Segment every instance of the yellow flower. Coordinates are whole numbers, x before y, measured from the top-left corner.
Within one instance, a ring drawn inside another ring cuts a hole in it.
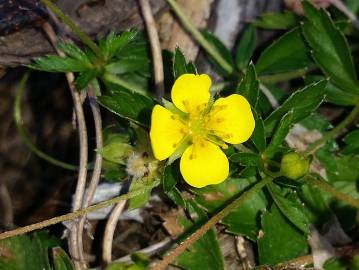
[[[200,188],[208,185],[221,183],[228,177],[229,169],[229,162],[221,148],[227,148],[226,143],[239,144],[249,139],[254,129],[255,123],[249,103],[242,95],[233,94],[224,98],[220,98],[213,102],[210,94],[211,78],[207,75],[182,74],[174,83],[171,94],[172,103],[165,103],[166,108],[156,104],[152,112],[150,136],[153,152],[156,159],[163,160],[175,156],[181,156],[180,165],[181,174],[187,183],[194,187]]]

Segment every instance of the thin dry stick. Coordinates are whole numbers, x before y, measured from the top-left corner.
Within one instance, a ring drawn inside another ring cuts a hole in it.
[[[88,153],[87,131],[86,126],[84,114],[81,101],[80,95],[75,88],[74,83],[74,77],[73,73],[66,73],[66,76],[73,101],[78,127],[78,132],[80,148],[79,154],[80,158],[77,184],[73,202],[73,211],[77,211],[81,207],[84,193],[85,189],[87,173]],[[81,269],[77,261],[80,257],[79,253],[77,231],[77,226],[73,225],[71,229],[69,244],[70,253],[75,260],[76,269]],[[48,36],[52,44],[56,50],[59,55],[63,57],[65,56],[63,52],[57,49],[56,45],[57,41],[57,37],[55,32],[50,24],[46,22],[42,25],[45,32]]]
[[[115,207],[111,213],[107,222],[104,234],[103,240],[103,244],[102,259],[105,264],[107,264],[111,263],[112,259],[112,247],[113,237],[118,220],[126,204],[126,201],[120,201]]]
[[[151,47],[153,61],[154,71],[154,77],[156,88],[156,95],[160,103],[164,95],[164,78],[163,65],[162,54],[158,34],[154,18],[151,9],[150,5],[148,0],[139,0],[140,5],[143,16],[146,26]]]
[[[102,149],[103,147],[102,125],[102,121],[100,109],[92,86],[88,86],[88,93],[89,101],[94,121],[95,129],[96,145],[96,149]],[[96,190],[98,184],[100,179],[102,166],[102,155],[97,150],[95,160],[94,167],[91,178],[87,193],[85,196],[82,206],[82,208],[86,208],[90,205]],[[80,257],[80,261],[84,262],[85,258],[82,256],[84,252],[83,251],[83,245],[82,241],[83,231],[84,225],[86,221],[86,216],[83,216],[78,224],[78,247],[80,251],[79,253]]]
[[[96,211],[96,210],[110,206],[123,200],[127,200],[134,197],[141,195],[151,190],[158,185],[160,181],[154,181],[151,186],[147,186],[140,190],[136,190],[120,196],[99,203],[77,211],[63,215],[59,216],[46,220],[26,226],[22,227],[9,231],[0,234],[0,240],[1,240],[18,235],[24,234],[32,231],[37,230],[59,223],[66,221],[75,219],[84,215],[90,212]]]
[[[163,270],[188,248],[200,238],[209,230],[233,210],[247,200],[252,196],[261,190],[262,188],[273,180],[274,178],[268,177],[255,184],[252,188],[245,192],[239,197],[218,213],[208,220],[209,221],[199,228],[178,246],[173,250],[161,261],[151,268],[153,270]]]

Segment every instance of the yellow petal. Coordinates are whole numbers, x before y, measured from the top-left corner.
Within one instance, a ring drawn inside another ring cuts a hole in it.
[[[155,106],[152,112],[150,136],[153,153],[156,159],[163,160],[167,158],[172,154],[173,154],[179,144],[186,134],[187,127],[179,120],[179,117],[160,105],[155,105]]]
[[[206,128],[213,131],[215,135],[219,136],[223,140],[228,143],[235,144],[243,143],[249,139],[253,132],[255,125],[255,121],[251,109],[250,105],[246,99],[242,96],[237,94],[233,94],[225,98],[218,98],[213,105],[209,114],[209,119],[206,125]]]
[[[203,140],[199,140],[201,141],[194,142],[194,144],[188,147],[183,154],[181,158],[180,165],[181,174],[187,183],[192,186],[198,188],[213,184],[218,184],[222,182],[228,177],[229,169],[229,164],[228,160],[226,156],[220,148],[216,145],[210,142]]]
[[[171,95],[172,101],[178,109],[184,112],[192,114],[194,113],[197,114],[203,110],[207,105],[210,98],[210,92],[211,80],[209,76],[205,74],[200,75],[190,74],[183,74],[176,80],[172,88]]]

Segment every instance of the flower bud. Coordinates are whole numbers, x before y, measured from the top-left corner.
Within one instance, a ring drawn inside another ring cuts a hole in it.
[[[302,156],[295,152],[290,152],[292,153],[285,154],[282,159],[281,162],[281,166],[280,170],[283,175],[284,176],[290,179],[294,180],[298,179],[302,177],[308,172],[309,168],[309,161]]]

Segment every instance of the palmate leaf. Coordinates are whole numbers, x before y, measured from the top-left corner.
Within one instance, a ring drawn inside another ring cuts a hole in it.
[[[323,71],[335,84],[346,91],[357,94],[359,93],[359,85],[349,46],[343,33],[335,25],[327,12],[323,9],[319,10],[307,1],[303,2],[306,15],[308,19],[302,26],[303,33],[306,40],[312,49],[312,56]]]
[[[236,57],[235,61],[238,68],[238,69],[242,70],[246,68],[248,65],[251,58],[256,47],[257,37],[256,29],[253,25],[249,25],[243,33],[236,51]]]
[[[181,75],[187,73],[197,74],[197,71],[193,63],[191,62],[187,63],[187,62],[183,53],[179,47],[178,46],[175,50],[173,57],[173,65],[172,69],[173,71],[173,75],[174,79],[176,79]]]
[[[62,57],[54,55],[48,55],[48,56],[35,59],[33,64],[29,65],[30,68],[42,71],[53,72],[82,72],[91,69],[91,65],[90,67],[86,61],[86,63],[80,60],[75,59],[67,57]]]
[[[126,46],[134,40],[138,34],[138,30],[129,30],[131,31],[126,31],[122,33],[119,35],[112,32],[107,36],[101,40],[99,44],[106,59],[110,59],[117,54],[123,53],[122,52]]]
[[[261,28],[277,30],[285,30],[290,28],[296,25],[298,21],[297,17],[293,12],[285,11],[283,13],[275,12],[268,13],[264,13],[260,15],[260,19],[255,21],[254,25]]]
[[[253,108],[255,108],[257,104],[259,96],[259,84],[256,73],[254,65],[250,63],[247,69],[244,77],[238,86],[235,92],[241,95],[242,95],[246,98]]]

